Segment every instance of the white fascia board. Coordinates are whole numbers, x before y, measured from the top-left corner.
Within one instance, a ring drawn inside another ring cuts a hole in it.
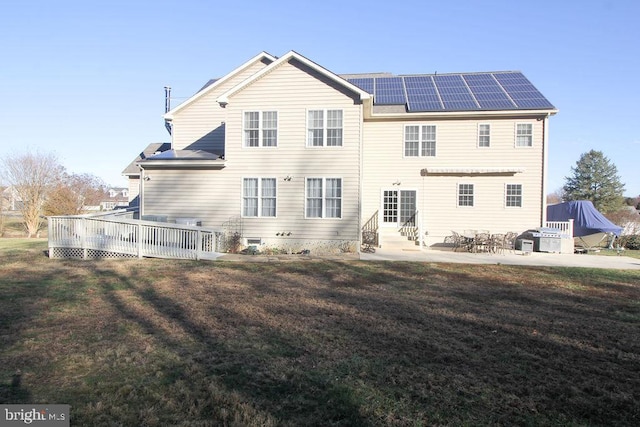
[[[171,169],[178,168],[182,169],[193,168],[197,168],[220,169],[226,167],[226,162],[221,160],[196,160],[190,159],[184,160],[168,159],[166,160],[158,160],[146,161],[135,163],[141,168],[146,170],[159,169]]]
[[[289,52],[258,72],[221,95],[216,101],[220,104],[224,105],[228,103],[231,96],[259,79],[266,74],[271,72],[292,59],[295,59],[316,71],[326,77],[351,91],[358,94],[361,100],[370,99],[370,94],[366,92],[318,64],[310,60],[294,51]]]
[[[207,94],[236,74],[241,72],[248,67],[257,62],[263,59],[267,59],[273,62],[277,60],[275,57],[263,51],[221,78],[206,88],[198,92],[182,103],[168,112],[163,117],[168,121],[172,120],[175,114],[184,108]]]
[[[558,113],[559,109],[547,110],[523,110],[516,109],[512,110],[503,110],[481,111],[476,110],[470,111],[444,111],[408,113],[394,113],[378,114],[372,113],[364,119],[401,119],[405,120],[410,119],[441,118],[470,117],[486,117],[509,116],[551,116]]]

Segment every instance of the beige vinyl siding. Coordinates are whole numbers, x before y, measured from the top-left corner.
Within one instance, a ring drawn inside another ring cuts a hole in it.
[[[128,199],[130,203],[135,199],[137,198],[139,194],[140,182],[140,178],[138,177],[129,177],[128,182],[128,186],[129,194]]]
[[[172,137],[174,149],[197,149],[209,151],[219,154],[224,154],[224,120],[225,110],[215,101],[220,95],[265,67],[262,62],[257,62],[220,84],[215,89],[174,115]]]
[[[245,237],[260,237],[264,239],[277,239],[276,233],[291,233],[287,240],[359,240],[359,172],[361,107],[350,97],[321,81],[308,72],[289,64],[285,64],[229,98],[229,102],[218,120],[226,122],[226,167],[221,170],[200,171],[192,170],[162,171],[146,171],[153,178],[145,183],[145,215],[162,214],[172,217],[199,217],[207,226],[220,226],[231,218],[240,216],[242,204],[242,182],[244,178],[277,178],[277,217],[243,218],[243,233]],[[305,184],[306,178],[342,178],[342,218],[305,219]],[[343,145],[339,147],[306,148],[308,109],[341,109],[343,113]],[[278,111],[278,147],[243,147],[243,115],[244,111]],[[190,109],[204,112],[208,110],[194,104]]]
[[[203,226],[220,227],[224,221],[239,214],[239,205],[231,194],[240,194],[241,188],[241,183],[219,170],[191,170],[187,169],[167,170],[146,169],[145,173],[150,179],[144,183],[144,215],[167,215],[170,221],[180,217],[193,217],[203,220]]]
[[[466,229],[487,229],[492,232],[520,231],[540,225],[541,215],[543,157],[542,152],[543,122],[532,119],[519,119],[510,118],[488,120],[386,121],[364,122],[363,163],[363,221],[368,220],[380,207],[380,194],[382,189],[405,188],[418,189],[418,208],[421,213],[424,228],[429,234],[429,241],[440,241],[453,230],[458,231]],[[404,157],[404,127],[408,124],[425,124],[436,125],[436,157]],[[504,175],[487,174],[465,175],[433,175],[421,176],[421,170],[429,167],[474,168],[510,167],[524,169],[523,173]],[[533,123],[533,147],[515,147],[515,123]],[[523,188],[523,208],[505,207],[505,184],[521,184]],[[474,207],[457,207],[457,186],[462,183],[474,184]],[[487,148],[477,146],[479,123],[491,124],[491,146]],[[399,187],[391,184],[400,181]]]
[[[229,167],[239,183],[243,177],[276,177],[278,185],[277,215],[275,228],[270,230],[269,219],[259,218],[244,218],[246,236],[264,237],[263,232],[291,232],[293,237],[308,239],[347,240],[357,240],[359,235],[359,155],[361,108],[349,97],[307,72],[288,63],[280,67],[231,97],[226,108],[226,157]],[[342,218],[310,219],[305,218],[305,178],[342,178]],[[341,147],[307,147],[307,113],[308,109],[341,109],[343,113],[343,142]],[[278,138],[277,147],[244,147],[242,123],[244,111],[278,111]],[[283,180],[288,176],[292,177],[290,181]]]

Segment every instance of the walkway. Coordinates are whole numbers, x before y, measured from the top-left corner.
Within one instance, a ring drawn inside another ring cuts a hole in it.
[[[306,255],[248,255],[226,254],[216,258],[220,261],[263,262],[286,262],[322,260],[334,260],[395,261],[431,262],[440,263],[491,264],[564,267],[599,268],[640,270],[640,259],[624,256],[610,256],[544,253],[534,252],[524,256],[521,252],[502,254],[490,254],[459,252],[440,250],[428,250],[424,251],[416,250],[391,250],[377,249],[375,253],[327,255],[318,255],[314,254]]]

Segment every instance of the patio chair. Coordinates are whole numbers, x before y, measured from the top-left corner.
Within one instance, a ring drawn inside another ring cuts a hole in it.
[[[452,234],[451,239],[453,244],[454,252],[455,252],[459,249],[463,249],[467,251],[469,251],[471,247],[472,240],[469,239],[459,233],[452,231]]]
[[[507,250],[513,252],[511,253],[515,253],[515,242],[518,234],[514,232],[507,232],[505,235],[503,243],[502,252],[507,251]]]
[[[493,253],[502,253],[504,249],[504,244],[505,234],[499,233],[495,233],[497,234],[492,234],[490,240],[491,238],[490,251]]]
[[[481,232],[483,233],[477,233],[473,241],[473,248],[472,252],[478,253],[479,252],[489,252],[491,247],[491,239],[489,233]]]

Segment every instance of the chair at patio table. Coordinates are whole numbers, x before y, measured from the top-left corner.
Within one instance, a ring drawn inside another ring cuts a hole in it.
[[[491,247],[491,241],[490,234],[486,232],[478,232],[475,236],[473,243],[473,247],[472,252],[476,253],[481,252],[489,252]]]
[[[515,253],[515,242],[518,235],[517,233],[513,232],[507,232],[505,235],[503,242],[502,252],[507,251],[507,250],[513,252],[511,253]]]
[[[500,233],[496,233],[491,235],[490,240],[491,240],[490,247],[490,251],[493,253],[502,253],[504,249],[504,244],[505,234]]]

